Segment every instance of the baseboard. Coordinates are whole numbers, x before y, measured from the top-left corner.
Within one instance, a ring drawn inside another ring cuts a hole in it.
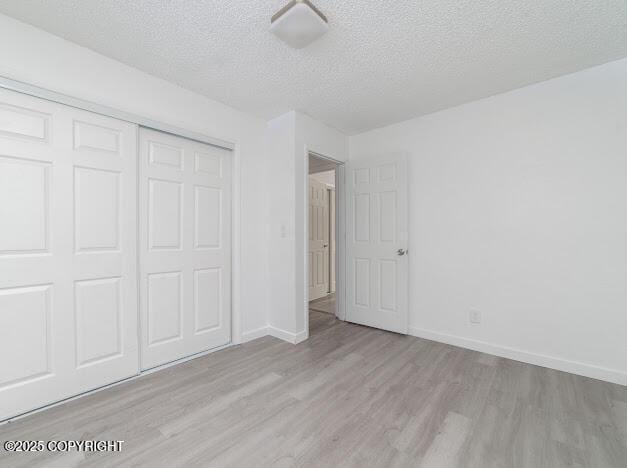
[[[263,327],[242,333],[241,338],[243,343],[250,341],[269,335],[269,326],[263,326]]]
[[[465,348],[501,357],[583,376],[627,386],[627,373],[612,369],[605,368],[585,363],[558,358],[494,344],[486,342],[462,337],[415,327],[410,327],[409,334],[417,337]]]
[[[268,334],[275,337],[293,344],[297,344],[307,339],[308,337],[307,331],[304,330],[300,332],[296,333],[289,332],[272,326],[268,326]]]
[[[306,331],[304,330],[298,333],[294,333],[268,325],[269,326],[264,326],[257,329],[246,332],[242,334],[242,343],[246,342],[269,335],[293,344],[297,344],[305,340],[308,336]]]

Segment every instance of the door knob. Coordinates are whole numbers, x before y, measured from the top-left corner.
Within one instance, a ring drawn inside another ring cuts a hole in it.
[[[397,251],[397,255],[400,256],[402,256],[409,252],[401,248],[400,247]]]

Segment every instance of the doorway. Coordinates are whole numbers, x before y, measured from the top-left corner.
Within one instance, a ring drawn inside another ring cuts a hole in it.
[[[335,161],[310,152],[308,164],[308,179],[307,201],[308,211],[308,240],[307,251],[308,273],[308,300],[310,332],[315,330],[320,323],[335,319],[338,315],[338,290],[338,269],[340,264],[338,254],[342,252],[338,245],[338,208],[341,203],[338,199],[340,179],[340,165]]]

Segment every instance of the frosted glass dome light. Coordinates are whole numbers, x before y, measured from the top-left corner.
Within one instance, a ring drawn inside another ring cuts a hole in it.
[[[299,49],[308,45],[323,35],[328,31],[328,23],[326,18],[309,0],[291,0],[287,5],[280,10],[272,17],[271,22],[270,31],[293,48]]]

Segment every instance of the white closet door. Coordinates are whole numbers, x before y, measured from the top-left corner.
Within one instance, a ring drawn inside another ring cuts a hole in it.
[[[407,164],[404,156],[351,161],[346,165],[347,175],[347,306],[346,320],[370,326],[402,333],[408,333],[408,258],[407,253],[408,217]]]
[[[136,129],[134,125],[9,91],[0,89],[0,421],[42,406],[128,377],[138,372],[136,250]]]
[[[231,152],[168,134],[141,128],[140,133],[140,294],[142,349],[142,368],[146,369],[229,343],[231,333]]]

